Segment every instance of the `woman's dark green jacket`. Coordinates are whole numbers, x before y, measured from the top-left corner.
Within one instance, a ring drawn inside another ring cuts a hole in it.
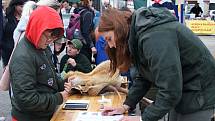
[[[152,7],[148,8],[141,8],[133,13],[129,41],[129,45],[130,51],[134,60],[134,66],[137,72],[135,80],[124,103],[134,108],[146,93],[150,87],[152,83],[158,88],[158,93],[156,94],[156,98],[153,104],[149,105],[144,111],[142,115],[143,121],[156,121],[161,118],[172,109],[175,109],[178,113],[185,114],[191,113],[202,110],[213,108],[215,101],[215,61],[207,48],[195,34],[185,26],[179,23],[173,15],[167,10],[163,8],[154,8]]]

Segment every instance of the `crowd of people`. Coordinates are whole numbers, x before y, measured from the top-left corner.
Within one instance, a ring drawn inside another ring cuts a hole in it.
[[[143,121],[157,121],[169,113],[169,121],[211,121],[211,117],[214,115],[215,95],[215,77],[213,73],[215,70],[215,60],[207,48],[195,34],[185,26],[179,23],[174,15],[169,10],[162,6],[156,7],[140,8],[133,12],[126,8],[120,9],[113,8],[110,6],[103,9],[102,14],[92,8],[92,0],[83,0],[79,3],[70,4],[67,0],[63,0],[60,2],[56,0],[41,0],[37,2],[24,0],[11,0],[4,17],[1,10],[0,21],[2,28],[0,32],[0,43],[1,55],[4,67],[9,66],[10,76],[10,93],[12,108],[11,114],[13,121],[49,121],[55,112],[57,105],[62,104],[71,95],[72,81],[63,79],[64,74],[70,71],[78,71],[88,73],[92,71],[93,57],[97,53],[95,63],[98,64],[105,60],[110,59],[110,73],[114,73],[118,68],[122,74],[124,72],[129,72],[133,83],[123,104],[118,107],[105,107],[102,113],[104,115],[113,115],[126,113],[129,110],[134,110],[136,106],[151,88],[155,88],[158,91],[153,95],[155,101],[142,110],[141,117]],[[71,14],[69,24],[70,28],[64,28],[62,14]],[[120,121],[132,121],[127,117],[123,117]],[[79,17],[78,22],[74,22],[76,17]],[[65,34],[65,30],[70,32]],[[66,36],[71,32],[71,36]]]
[[[23,37],[29,18],[33,10],[37,8],[37,6],[48,6],[54,8],[60,15],[63,20],[62,15],[63,14],[79,14],[79,12],[84,10],[85,11],[81,13],[81,25],[80,29],[81,33],[80,33],[83,37],[86,43],[84,43],[82,48],[79,53],[83,53],[89,60],[92,64],[92,55],[96,55],[95,41],[91,36],[92,31],[93,33],[94,25],[93,21],[94,17],[94,11],[90,5],[91,5],[91,1],[85,0],[78,4],[79,3],[69,3],[68,0],[64,0],[60,2],[56,0],[41,0],[37,2],[31,1],[26,2],[28,0],[12,0],[6,10],[6,14],[3,18],[3,36],[0,43],[1,47],[1,55],[3,62],[3,66],[5,67],[8,63],[11,54],[15,44],[19,39]],[[51,47],[54,54],[53,57],[56,69],[59,73],[60,67],[60,63],[62,56],[62,52],[64,56],[66,53],[65,48],[66,50],[66,48],[65,44],[68,38],[67,36],[64,36],[64,38],[60,38],[62,43],[56,43],[54,42]],[[60,48],[60,49],[57,53],[56,48]],[[24,8],[22,8],[25,2],[27,3],[25,4]],[[22,13],[22,9],[24,9],[23,11]],[[67,24],[69,23],[65,23],[63,24]]]
[[[93,24],[94,12],[91,8],[88,0],[83,0],[76,9],[72,6],[77,13],[72,12],[68,14],[76,14],[82,10],[86,10],[81,14],[81,34],[87,42],[85,46],[78,38],[72,38],[70,41],[64,34],[64,30],[62,18],[63,11],[69,7],[67,0],[60,2],[56,0],[41,0],[37,2],[24,0],[11,0],[8,7],[7,6],[5,16],[1,15],[2,28],[0,46],[1,44],[1,59],[2,57],[4,67],[9,66],[10,72],[10,88],[9,90],[11,99],[12,109],[11,113],[13,121],[19,120],[26,121],[32,120],[39,121],[37,120],[47,121],[51,118],[55,110],[56,106],[66,100],[70,93],[71,89],[71,83],[67,81],[65,82],[61,76],[61,68],[65,68],[64,72],[73,71],[89,72],[92,70],[91,63],[91,54],[89,59],[86,55],[80,53],[93,53],[85,51],[91,50],[96,51],[93,41],[90,36],[92,30],[91,27]],[[91,14],[87,14],[89,10]],[[90,28],[87,30],[82,28]],[[89,19],[91,20],[89,24]]]

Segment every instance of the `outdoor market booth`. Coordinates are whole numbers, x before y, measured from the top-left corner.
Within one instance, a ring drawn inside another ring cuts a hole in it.
[[[195,34],[200,35],[215,35],[215,4],[215,0],[199,0],[197,1],[189,0],[186,2],[185,11],[185,22],[186,26],[190,28]],[[196,17],[194,13],[193,15],[191,12],[192,7],[193,8],[195,4],[199,4],[203,12],[199,17]]]

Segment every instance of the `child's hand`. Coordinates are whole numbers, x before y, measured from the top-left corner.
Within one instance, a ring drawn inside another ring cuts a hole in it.
[[[68,64],[71,64],[74,68],[76,66],[76,62],[73,58],[69,58],[67,61]]]

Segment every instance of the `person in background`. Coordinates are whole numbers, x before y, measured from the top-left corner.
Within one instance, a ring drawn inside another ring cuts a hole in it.
[[[105,1],[104,0],[104,4],[102,6],[102,11],[106,9],[112,8],[111,4],[109,3],[111,2]]]
[[[199,5],[199,3],[196,3],[194,7],[191,9],[190,13],[196,14],[195,15],[195,17],[201,17],[202,13],[203,13],[202,9]]]
[[[59,77],[57,75],[51,60],[52,56],[51,50],[48,45],[54,41],[62,37],[64,32],[63,25],[60,17],[58,13],[53,9],[49,7],[43,6],[44,7],[39,7],[33,11],[30,17],[26,30],[25,35],[20,41],[15,50],[10,63],[9,67],[10,71],[11,87],[11,96],[12,112],[11,110],[12,117],[12,121],[50,121],[51,118],[57,106],[63,103],[68,97],[72,86],[71,82],[65,82]]]
[[[53,61],[56,68],[57,73],[61,74],[60,73],[60,62],[62,58],[66,53],[66,48],[65,50],[66,46],[66,43],[67,39],[65,38],[61,38],[57,40],[53,43],[54,45],[49,46],[53,48],[51,48],[52,50],[53,53],[54,51],[53,57]]]
[[[6,15],[5,22],[3,28],[3,35],[2,39],[0,43],[1,43],[2,54],[3,66],[5,67],[8,63],[10,56],[14,47],[13,33],[21,17],[22,9],[23,6],[25,2],[25,0],[11,0],[8,7],[6,9]]]
[[[176,15],[177,10],[176,10],[174,6],[175,6],[174,2],[171,0],[163,0],[165,1],[161,0],[152,0],[153,4],[151,5],[154,7],[165,7],[174,15]]]
[[[74,14],[74,9],[78,8],[79,4],[80,3],[75,2],[77,3],[73,2],[75,3],[72,3],[72,11]]]
[[[105,37],[101,36],[97,39],[96,44],[96,49],[97,51],[95,60],[95,64],[98,65],[102,62],[109,59],[107,54],[105,50],[107,43],[104,38]]]
[[[157,121],[170,112],[170,121],[211,121],[211,117],[214,115],[215,95],[214,93],[215,89],[215,78],[214,74],[215,70],[215,60],[207,48],[197,36],[188,28],[178,22],[176,17],[165,8],[159,7],[161,8],[148,7],[150,8],[141,8],[135,11],[133,15],[114,9],[110,9],[103,11],[98,29],[99,34],[103,35],[108,44],[107,53],[111,62],[110,70],[113,74],[118,69],[122,72],[127,71],[132,65],[135,73],[131,73],[133,78],[133,84],[130,89],[123,105],[118,107],[105,107],[102,113],[104,115],[122,114],[131,109],[135,108],[136,104],[143,98],[153,84],[158,89],[155,100],[145,108],[141,116],[143,121]],[[131,121],[130,117],[123,117],[120,121]]]
[[[67,1],[69,0],[63,0],[62,3],[61,13],[64,14],[72,14],[75,8],[70,6],[69,2]]]
[[[59,2],[56,0],[39,0],[37,3],[38,6],[48,6],[54,9],[60,14],[60,6],[61,6]]]
[[[64,71],[63,73],[66,73],[70,71],[78,71],[86,73],[88,73],[92,71],[91,63],[90,62],[85,55],[81,54],[80,51],[83,45],[81,41],[78,39],[74,39],[72,40],[67,42],[67,54],[63,56],[62,60],[61,58],[60,66],[60,70],[61,72]]]
[[[92,38],[91,34],[93,31],[93,26],[94,28],[93,22],[94,16],[94,12],[91,8],[92,1],[90,0],[81,0],[81,4],[80,7],[75,9],[74,12],[75,13],[77,14],[78,13],[81,11],[83,12],[81,12],[80,23],[81,35],[82,35],[86,43],[83,43],[83,46],[80,52],[81,53],[85,55],[89,60],[91,63],[92,61],[92,54],[96,54],[96,50],[94,42]]]
[[[99,24],[100,16],[101,16],[99,11],[95,9],[94,11],[95,15],[93,19],[94,29],[94,31]]]
[[[60,2],[58,1],[60,0],[39,0],[37,3],[38,6],[48,6],[56,10],[59,14],[62,20],[61,6]]]
[[[105,51],[105,46],[106,48],[107,43],[104,38],[103,36],[98,36],[100,37],[95,37],[96,41],[95,48],[96,46],[96,50],[97,52],[95,58],[95,64],[97,65],[106,60],[108,60],[108,57]],[[99,11],[95,10],[94,10],[95,12],[95,16],[93,20],[94,26],[94,30],[97,31],[96,28],[98,27],[100,19],[100,15],[101,16]]]
[[[39,2],[35,3],[34,1],[30,1],[26,2],[23,8],[22,16],[21,17],[20,21],[17,26],[15,30],[14,29],[13,37],[15,42],[15,44],[20,37],[20,34],[24,32],[25,32],[26,27],[29,19],[30,14],[34,11],[33,10],[37,8],[37,6],[47,6],[51,7],[57,11],[59,12],[60,7],[60,3],[58,1],[54,0],[40,0]]]
[[[22,14],[19,22],[16,28],[13,33],[14,44],[15,43],[19,40],[18,39],[22,38],[23,36],[21,37],[21,34],[24,35],[23,31],[24,33],[26,28],[26,27],[29,20],[30,15],[33,11],[33,10],[37,8],[37,6],[35,2],[33,1],[28,1],[24,4]]]

